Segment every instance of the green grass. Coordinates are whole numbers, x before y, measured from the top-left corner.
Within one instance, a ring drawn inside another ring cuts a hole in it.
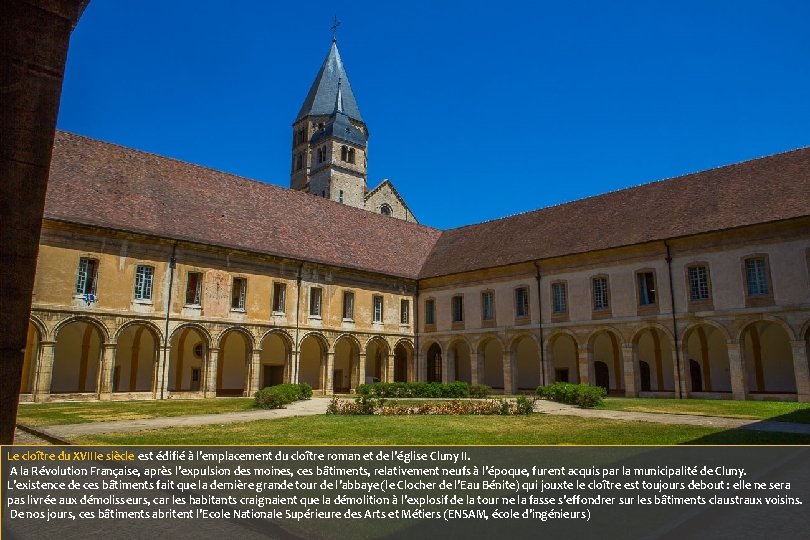
[[[600,408],[620,411],[662,413],[685,414],[766,420],[810,424],[810,403],[766,401],[706,400],[685,399],[633,398],[606,398]]]
[[[79,438],[75,442],[85,444],[240,444],[301,445],[327,444],[336,445],[369,444],[417,445],[470,444],[495,445],[580,444],[654,444],[810,444],[810,436],[737,430],[723,430],[707,427],[659,424],[534,414],[526,417],[440,416],[405,416],[393,417],[371,416],[335,416],[329,415],[275,419],[232,424],[93,435]]]
[[[215,399],[142,401],[74,402],[34,404],[19,404],[17,422],[31,426],[45,426],[121,420],[236,412],[254,409],[254,398],[219,398]]]

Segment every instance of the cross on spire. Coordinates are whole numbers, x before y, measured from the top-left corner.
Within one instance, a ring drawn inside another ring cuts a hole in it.
[[[336,37],[337,29],[341,24],[341,22],[337,19],[336,15],[334,16],[333,25],[329,28],[331,28],[333,35],[333,42],[336,42]]]

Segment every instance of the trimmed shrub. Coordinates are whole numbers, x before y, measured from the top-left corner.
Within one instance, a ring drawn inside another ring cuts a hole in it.
[[[482,384],[478,384],[470,387],[469,392],[470,397],[475,398],[487,398],[491,393],[491,389],[489,386]]]
[[[306,400],[311,398],[313,394],[312,387],[307,383],[299,383],[298,386],[299,388],[300,400]]]
[[[396,403],[386,403],[385,399],[360,395],[352,402],[333,397],[327,409],[327,414],[350,415],[370,415],[374,414],[387,416],[402,415],[523,415],[531,414],[535,400],[522,396],[513,402],[507,399],[500,399],[478,400],[473,401],[456,399],[437,402],[426,402],[413,406],[400,405]]]
[[[535,402],[537,398],[530,398],[524,395],[521,395],[516,398],[515,402],[516,414],[527,415],[531,414],[534,410]]]
[[[301,384],[282,384],[264,388],[256,392],[254,395],[256,406],[266,409],[284,408],[284,406],[293,402],[311,397],[312,393],[312,389],[307,383]]]
[[[465,398],[470,396],[470,388],[466,382],[458,381],[446,384],[435,382],[428,383],[424,382],[402,382],[363,384],[357,386],[356,393],[361,396],[388,398]]]
[[[551,385],[537,387],[536,395],[541,398],[568,404],[577,405],[583,408],[592,408],[601,404],[603,399],[607,394],[604,388],[597,386],[593,386],[586,384],[575,384],[559,382]]]

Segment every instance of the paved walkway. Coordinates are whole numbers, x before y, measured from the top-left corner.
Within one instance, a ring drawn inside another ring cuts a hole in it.
[[[594,409],[582,409],[575,406],[544,400],[538,400],[535,406],[535,411],[549,414],[609,419],[627,421],[640,421],[667,424],[694,425],[724,429],[744,429],[769,432],[777,432],[810,435],[810,424],[804,424],[762,420],[681,414],[659,413],[651,413]]]
[[[36,428],[38,432],[56,439],[69,440],[82,436],[111,432],[129,432],[154,429],[235,423],[266,419],[325,414],[329,399],[314,398],[288,405],[286,409],[258,410],[228,413],[126,420],[65,425],[59,425]],[[640,421],[667,424],[696,425],[724,429],[742,429],[810,435],[810,424],[802,424],[782,422],[681,414],[653,413],[584,409],[569,405],[539,399],[534,407],[537,412],[548,414],[609,419],[627,421]],[[20,439],[19,444],[31,444]]]
[[[191,427],[203,425],[227,424],[268,419],[325,414],[330,399],[314,398],[309,400],[301,401],[289,405],[284,409],[256,410],[228,413],[151,418],[50,426],[35,428],[39,432],[51,437],[68,440],[82,436],[111,432],[130,432],[155,429],[181,427]]]

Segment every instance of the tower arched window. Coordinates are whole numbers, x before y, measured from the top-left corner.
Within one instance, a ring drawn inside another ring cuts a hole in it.
[[[355,149],[351,147],[348,151],[348,162],[354,164],[355,162]]]
[[[391,216],[392,214],[392,208],[387,204],[383,204],[380,208],[380,213],[383,215],[387,216]]]
[[[348,147],[344,145],[341,148],[341,160],[345,162],[348,161]]]
[[[296,170],[301,170],[303,167],[303,155],[302,153],[298,153],[296,159]]]
[[[318,163],[322,163],[325,161],[326,157],[326,151],[325,147],[322,147],[318,149]]]

